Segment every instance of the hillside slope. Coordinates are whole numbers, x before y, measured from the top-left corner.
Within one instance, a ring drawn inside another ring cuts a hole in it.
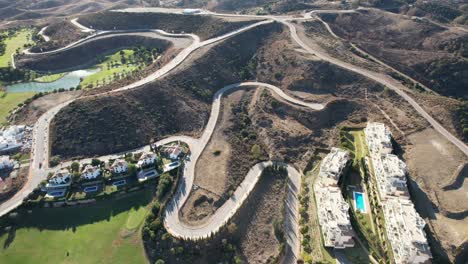
[[[136,13],[114,12],[101,12],[83,16],[79,18],[79,22],[84,25],[99,30],[111,30],[116,29],[120,30],[135,29],[161,29],[168,32],[181,33],[193,33],[197,35],[203,40],[216,37],[255,22],[255,20],[246,20],[242,19],[228,20],[216,17],[208,16],[199,16],[197,15],[191,16],[179,14],[161,13]]]
[[[209,114],[212,97],[215,91],[228,84],[239,82],[242,78],[239,72],[248,62],[262,44],[276,32],[282,29],[278,23],[261,26],[238,35],[214,46],[208,50],[200,50],[180,69],[162,79],[146,85],[140,88],[110,95],[82,99],[74,102],[60,112],[51,123],[52,154],[66,158],[107,154],[131,149],[149,143],[150,139],[158,138],[179,133],[194,134],[202,130]]]
[[[51,39],[49,41],[40,43],[32,48],[31,49],[32,52],[41,52],[53,50],[63,47],[87,36],[87,34],[82,32],[75,26],[66,20],[62,20],[49,24],[43,33]]]
[[[455,28],[447,29],[427,22],[403,18],[397,15],[375,10],[368,10],[349,14],[330,14],[322,15],[323,19],[330,24],[332,28],[339,36],[357,44],[365,50],[388,64],[420,81],[442,95],[459,97],[467,99],[466,87],[468,87],[468,50],[466,44],[468,40],[468,33]]]
[[[52,71],[59,71],[61,72],[68,71],[93,65],[106,55],[121,49],[142,46],[150,48],[156,48],[162,51],[165,50],[171,46],[170,42],[165,40],[153,38],[148,35],[138,35],[120,35],[100,37],[100,38],[82,44],[61,52],[51,54],[37,55],[21,55],[17,61],[17,67],[22,68],[45,72]]]

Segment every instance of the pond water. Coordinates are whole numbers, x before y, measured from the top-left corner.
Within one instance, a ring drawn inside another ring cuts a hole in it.
[[[55,81],[46,83],[36,82],[31,82],[14,84],[6,87],[6,91],[11,93],[26,92],[50,92],[54,90],[57,90],[61,88],[68,89],[76,87],[80,83],[80,79],[85,77],[96,73],[101,70],[97,68],[98,69],[93,69],[79,70],[67,73],[61,78]]]

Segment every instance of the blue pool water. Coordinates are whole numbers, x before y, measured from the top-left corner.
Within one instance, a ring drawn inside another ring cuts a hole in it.
[[[354,194],[355,206],[357,210],[360,210],[360,212],[364,213],[366,212],[366,208],[365,204],[364,197],[363,193],[358,192],[354,192]]]
[[[94,192],[98,190],[98,186],[88,186],[90,187],[85,187],[84,190],[84,192],[88,193],[89,192]]]

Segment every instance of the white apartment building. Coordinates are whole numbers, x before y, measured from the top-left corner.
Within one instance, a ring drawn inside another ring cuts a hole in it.
[[[116,159],[118,160],[115,160],[111,167],[112,172],[117,173],[124,173],[128,171],[128,164],[125,160],[121,159]]]
[[[11,160],[10,160],[9,156],[0,156],[0,170],[13,168],[14,166],[14,162]]]
[[[384,124],[378,123],[369,123],[365,129],[366,139],[370,151],[371,159],[380,200],[382,204],[386,231],[392,250],[396,264],[412,264],[431,263],[432,255],[423,229],[426,223],[418,214],[409,196],[406,180],[407,169],[405,163],[396,156],[391,154],[392,149],[391,142],[391,134]]]
[[[381,201],[385,200],[389,197],[399,197],[409,199],[409,194],[406,181],[407,168],[405,163],[399,159],[396,155],[390,154],[383,154],[379,155],[377,154],[372,156],[372,162],[374,170],[375,177],[377,184],[379,196]]]
[[[353,238],[354,234],[350,221],[349,210],[349,206],[342,196],[341,189],[338,187],[329,187],[323,188],[319,187],[315,189],[315,193],[318,211],[318,219],[321,227],[322,235],[325,247],[341,248],[354,247],[354,242]]]
[[[371,154],[381,153],[382,154],[387,154],[392,152],[391,131],[382,123],[378,123],[368,122],[366,127],[364,130],[365,135],[368,147]]]
[[[58,171],[48,180],[49,184],[53,185],[57,185],[70,184],[71,182],[71,177],[70,172],[66,169],[62,169]]]
[[[321,165],[318,179],[320,183],[324,186],[328,186],[332,185],[336,186],[343,171],[346,166],[349,159],[349,152],[345,151],[338,148],[332,148],[330,153],[324,158]]]
[[[397,264],[412,264],[431,263],[431,259],[432,257],[425,233],[423,229],[426,224],[416,211],[411,201],[403,199],[390,199],[383,204],[384,214],[386,217],[386,233],[393,250],[394,259]]]
[[[151,152],[145,152],[140,158],[137,164],[140,167],[154,164],[157,158],[156,154]]]
[[[81,177],[85,179],[90,180],[95,179],[101,175],[101,169],[95,166],[90,165],[86,165],[82,172]]]
[[[340,248],[353,247],[354,243],[353,237],[354,235],[349,216],[349,205],[344,199],[338,184],[339,179],[349,159],[349,152],[336,148],[332,148],[331,152],[323,159],[318,177],[314,186],[314,190],[317,206],[319,223],[321,227],[323,240],[326,247]]]

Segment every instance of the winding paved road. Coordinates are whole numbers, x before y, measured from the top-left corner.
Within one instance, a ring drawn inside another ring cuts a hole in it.
[[[289,96],[278,88],[269,84],[254,82],[247,82],[225,86],[214,95],[210,118],[201,138],[197,139],[189,137],[169,137],[157,143],[161,144],[177,140],[186,142],[191,149],[192,153],[191,161],[187,162],[184,168],[184,173],[175,196],[166,210],[164,223],[168,231],[174,236],[189,239],[196,239],[205,237],[218,230],[232,217],[254,187],[258,180],[263,168],[272,162],[265,162],[255,165],[249,172],[244,180],[229,200],[225,202],[206,223],[200,226],[186,226],[179,220],[179,210],[187,200],[189,194],[193,187],[195,164],[209,141],[216,125],[220,109],[222,95],[227,91],[244,87],[264,87],[276,93],[285,100],[296,105],[316,110],[322,110],[324,105],[307,103]],[[418,105],[410,96],[403,92],[404,87],[397,81],[387,76],[382,75],[339,60],[310,47],[301,40],[294,25],[288,21],[299,18],[288,17],[262,16],[246,16],[250,17],[269,19],[245,27],[219,37],[200,42],[199,38],[193,35],[183,34],[169,34],[180,36],[190,36],[193,40],[192,44],[181,52],[170,62],[151,75],[130,85],[105,93],[106,94],[136,88],[163,76],[175,68],[181,63],[194,51],[205,46],[225,39],[258,26],[276,21],[285,24],[289,29],[293,40],[306,51],[324,60],[367,77],[388,87],[396,92],[409,103],[439,132],[468,155],[468,149],[466,145],[451,134]],[[49,127],[51,119],[64,107],[73,101],[68,101],[53,108],[40,117],[33,129],[32,160],[30,168],[30,178],[24,188],[11,199],[0,205],[0,215],[4,215],[22,203],[22,201],[46,175],[48,171],[49,145]],[[298,214],[298,201],[297,196],[300,186],[301,174],[291,166],[287,165],[289,184],[287,200],[286,231],[288,250],[285,261],[287,263],[294,263],[299,253]],[[83,30],[93,31],[80,25],[76,19],[71,22]],[[61,49],[70,48],[86,40],[85,39]],[[227,16],[245,16],[209,13],[210,15]],[[87,38],[95,38],[95,35]],[[304,17],[298,19],[308,19]]]
[[[0,215],[1,217],[22,204],[23,200],[35,189],[42,180],[46,179],[47,175],[50,170],[48,166],[49,158],[49,132],[50,122],[56,114],[64,107],[75,100],[71,100],[56,106],[45,113],[38,119],[33,129],[33,140],[31,149],[31,162],[29,176],[27,181],[24,187],[10,199],[0,204]],[[264,21],[245,27],[213,39],[200,42],[198,36],[190,34],[177,34],[167,33],[161,30],[154,30],[162,34],[166,34],[167,36],[190,37],[194,40],[191,45],[182,51],[171,61],[149,76],[133,84],[111,91],[104,93],[107,94],[139,87],[156,79],[161,77],[171,71],[186,59],[191,53],[199,48],[222,40],[243,32],[259,25],[267,23],[271,23],[271,21]],[[78,45],[83,41],[78,41],[73,45]],[[62,48],[53,52],[64,51]],[[71,48],[71,46],[65,48]]]
[[[169,204],[165,213],[164,223],[166,228],[171,235],[182,238],[195,240],[208,237],[212,234],[220,230],[237,211],[243,203],[255,186],[262,172],[263,168],[272,164],[271,162],[263,162],[258,164],[251,168],[244,180],[236,190],[231,198],[224,203],[203,225],[195,226],[188,226],[181,222],[179,216],[179,212],[187,200],[192,189],[195,176],[195,166],[198,159],[207,145],[212,135],[217,123],[221,106],[221,98],[225,92],[245,87],[264,87],[276,93],[285,100],[298,106],[316,110],[320,110],[325,107],[321,104],[311,104],[291,97],[287,95],[279,88],[269,84],[257,82],[245,82],[226,86],[221,89],[214,95],[210,117],[202,136],[194,142],[188,142],[191,148],[191,159],[184,168],[183,178],[173,199]],[[285,220],[286,236],[288,248],[293,249],[287,251],[288,263],[294,263],[299,254],[298,213],[298,200],[297,196],[299,191],[301,179],[301,174],[290,165],[286,165],[288,172],[289,182],[287,199],[286,203],[287,213]]]
[[[47,28],[47,26],[43,27],[38,33],[40,35],[44,38],[45,42],[46,42],[50,41],[50,37],[46,35],[44,34],[46,33],[44,33]]]

